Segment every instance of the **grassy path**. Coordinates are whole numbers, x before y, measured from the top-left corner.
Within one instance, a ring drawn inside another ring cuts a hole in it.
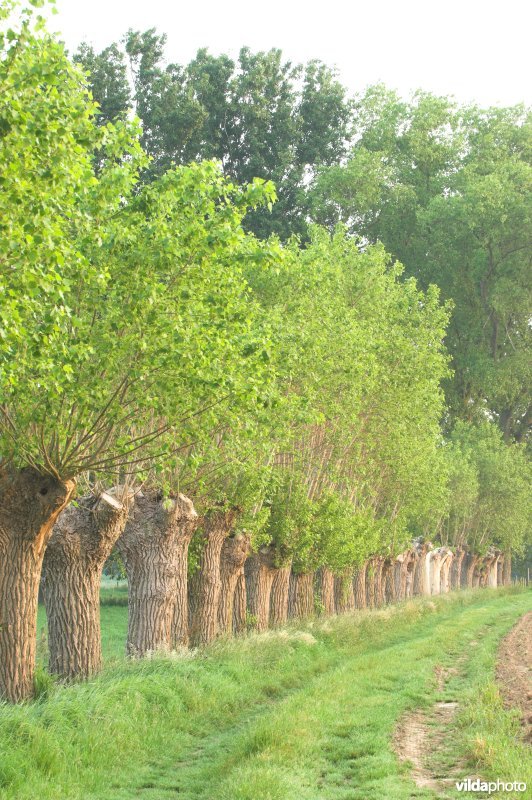
[[[0,708],[0,799],[19,800],[36,797],[46,800],[164,800],[388,800],[438,797],[434,792],[414,786],[408,765],[399,762],[392,749],[393,734],[399,718],[408,710],[431,707],[437,700],[457,699],[461,710],[435,767],[443,773],[466,755],[475,757],[483,774],[507,780],[524,780],[526,749],[514,740],[518,717],[504,710],[492,683],[494,656],[499,639],[531,605],[530,593],[483,591],[427,600],[416,600],[398,607],[315,622],[237,641],[219,643],[193,658],[157,659],[144,664],[116,663],[99,678],[85,685],[54,689],[47,698],[23,708]],[[461,666],[443,688],[438,688],[437,669],[457,665]]]

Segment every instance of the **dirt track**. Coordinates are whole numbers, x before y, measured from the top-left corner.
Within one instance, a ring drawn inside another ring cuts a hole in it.
[[[503,640],[499,649],[496,674],[506,706],[517,708],[521,711],[525,740],[532,743],[532,688],[530,678],[532,667],[532,611],[522,617]]]
[[[446,780],[434,773],[431,764],[432,756],[445,746],[445,737],[449,732],[458,704],[454,702],[436,702],[430,712],[414,711],[402,718],[396,730],[393,747],[400,759],[412,765],[411,777],[419,787],[431,789],[444,798],[446,788],[451,785],[456,777],[463,777],[464,764],[455,764]],[[530,683],[530,674],[532,666],[532,611],[520,619],[502,641],[498,652],[496,674],[506,706],[521,710],[525,741],[532,741],[532,687]],[[439,667],[435,672],[440,692],[452,674],[458,670]]]

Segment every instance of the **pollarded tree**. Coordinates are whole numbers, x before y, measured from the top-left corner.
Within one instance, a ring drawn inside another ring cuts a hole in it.
[[[2,303],[0,307],[0,448],[0,695],[14,701],[32,693],[37,592],[42,560],[54,523],[74,492],[77,476],[89,470],[102,475],[137,469],[155,457],[164,458],[191,440],[203,412],[212,424],[230,398],[243,394],[258,394],[267,368],[261,355],[266,337],[251,327],[254,306],[239,267],[242,252],[249,250],[240,223],[250,205],[263,200],[266,191],[259,184],[239,190],[225,182],[217,165],[209,164],[174,171],[140,193],[135,190],[138,172],[146,161],[137,143],[135,128],[125,123],[98,127],[82,75],[68,61],[61,46],[26,20],[3,39],[0,67],[2,134],[0,173],[2,179],[0,257]]]
[[[331,491],[352,506],[354,516],[369,519],[368,538],[390,560],[411,542],[413,521],[421,525],[440,503],[439,419],[444,409],[440,381],[447,369],[442,343],[449,310],[440,306],[436,289],[422,293],[413,281],[400,281],[401,267],[392,264],[381,246],[363,251],[339,229],[331,238],[325,230],[314,229],[311,245],[303,251],[288,248],[288,255],[273,274],[254,271],[248,278],[264,306],[270,310],[270,319],[280,343],[287,391],[304,399],[305,414],[296,419],[284,450],[277,450],[276,465],[289,473],[279,498],[272,495],[271,518],[265,531],[265,568],[268,572],[295,557],[297,582],[304,584],[306,614],[312,605],[312,570],[328,565],[311,525],[313,503],[323,500]],[[383,534],[378,546],[374,538],[374,530]],[[370,552],[361,545],[361,556]]]
[[[52,536],[45,551],[43,566],[44,601],[47,612],[49,655],[49,670],[63,679],[86,678],[99,671],[102,663],[100,623],[100,589],[103,567],[126,523],[132,494],[128,487],[120,486],[109,492],[96,492],[79,500],[64,509],[54,527]]]

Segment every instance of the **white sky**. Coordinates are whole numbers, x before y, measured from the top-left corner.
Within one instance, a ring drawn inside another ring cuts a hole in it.
[[[530,70],[532,3],[522,0],[366,0],[362,2],[338,0],[265,0],[259,3],[239,0],[56,0],[58,12],[50,27],[61,32],[69,48],[74,50],[80,41],[87,40],[99,49],[120,38],[128,28],[143,30],[153,26],[168,36],[166,55],[168,61],[187,63],[199,47],[207,47],[214,54],[225,52],[234,57],[245,44],[253,50],[281,47],[286,58],[296,62],[317,58],[338,69],[342,81],[352,93],[361,91],[368,85],[381,80],[404,95],[417,88],[456,96],[459,101],[473,101],[484,105],[532,102]]]

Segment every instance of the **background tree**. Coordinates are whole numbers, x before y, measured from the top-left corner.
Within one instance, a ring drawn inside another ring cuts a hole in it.
[[[224,174],[238,183],[247,183],[257,177],[275,182],[279,189],[279,202],[269,211],[251,210],[245,221],[245,227],[263,238],[274,232],[285,239],[293,234],[306,235],[307,211],[306,185],[318,165],[335,163],[344,152],[349,122],[350,102],[334,71],[315,59],[302,66],[284,60],[280,49],[254,53],[243,47],[236,63],[226,55],[214,56],[202,48],[188,65],[166,64],[164,60],[166,37],[151,29],[144,32],[129,31],[123,40],[133,79],[132,104],[143,125],[142,145],[153,159],[145,176],[146,181],[161,174],[173,164],[184,164],[194,160],[217,159],[222,162]],[[113,44],[97,55],[86,45],[82,45],[74,58],[94,75],[90,80],[91,88],[105,115],[109,114],[110,90],[114,91],[114,105],[124,111],[127,104],[127,83],[118,46]]]
[[[381,86],[371,88],[358,102],[354,118],[355,144],[346,162],[320,171],[312,191],[314,218],[331,226],[341,219],[364,241],[382,241],[388,250],[404,264],[407,274],[416,276],[425,288],[432,282],[440,286],[444,299],[452,299],[454,306],[447,342],[453,359],[454,378],[446,383],[446,393],[453,415],[466,419],[482,419],[485,411],[495,413],[506,438],[523,438],[531,420],[527,387],[530,382],[530,287],[526,277],[530,269],[530,114],[521,106],[504,109],[458,108],[451,100],[418,92],[409,103]]]

